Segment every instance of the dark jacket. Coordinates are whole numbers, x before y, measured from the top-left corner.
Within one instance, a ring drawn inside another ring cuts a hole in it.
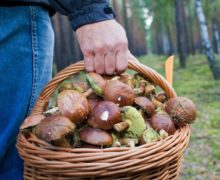
[[[109,1],[107,0],[4,0],[0,0],[0,5],[20,5],[26,4],[41,5],[50,7],[55,10],[63,14],[68,16],[71,22],[72,28],[75,30],[79,27],[83,25],[101,21],[113,19],[114,18],[114,14],[112,10],[109,6]]]

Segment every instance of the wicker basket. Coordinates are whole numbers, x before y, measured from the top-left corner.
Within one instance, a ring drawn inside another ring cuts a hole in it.
[[[114,148],[98,149],[76,148],[75,149],[55,147],[39,139],[32,134],[27,139],[21,132],[17,138],[17,148],[21,157],[24,161],[24,179],[55,180],[73,180],[96,179],[112,180],[149,179],[178,179],[178,178],[183,152],[186,148],[189,142],[190,130],[188,125],[177,130],[174,134],[159,142],[142,145],[134,148]],[[71,75],[76,73],[84,69],[84,64],[80,62],[69,66],[54,77],[52,81],[48,84],[40,95],[38,100],[31,114],[37,114],[41,113],[45,110],[50,97],[60,83]],[[169,98],[177,96],[175,92],[166,80],[160,75],[152,69],[137,62],[129,62],[129,68],[134,70],[153,80],[158,85],[168,94]]]

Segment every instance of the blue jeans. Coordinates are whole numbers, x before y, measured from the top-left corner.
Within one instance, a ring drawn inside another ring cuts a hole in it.
[[[19,157],[15,147],[16,137],[18,133],[20,125],[32,109],[39,94],[51,77],[54,42],[54,34],[48,13],[48,11],[42,7],[38,6],[28,6],[6,7],[0,7],[0,180],[18,180],[23,179],[23,165],[22,161]]]

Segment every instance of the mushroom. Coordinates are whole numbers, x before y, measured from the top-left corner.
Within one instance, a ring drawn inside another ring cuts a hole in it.
[[[151,84],[149,84],[145,86],[144,95],[149,97],[151,94],[155,94],[155,90],[156,92],[155,87],[155,86]]]
[[[79,134],[81,141],[85,142],[89,144],[103,146],[108,146],[112,145],[113,141],[112,136],[107,132],[99,129],[88,127],[80,131],[80,136]]]
[[[103,90],[105,86],[106,82],[106,80],[100,75],[96,73],[92,72],[90,74],[89,72],[86,76],[86,78],[90,86],[94,93],[95,92],[97,95],[102,96],[103,94]]]
[[[46,118],[44,115],[40,114],[36,115],[32,115],[26,118],[20,127],[20,130],[24,130],[24,129],[33,127],[40,123],[44,118]]]
[[[121,145],[125,145],[127,147],[135,147],[135,145],[137,145],[139,141],[138,140],[138,139],[127,138],[123,138],[119,140],[119,141]]]
[[[144,119],[141,115],[139,111],[135,108],[130,106],[126,106],[121,109],[122,119],[123,122],[126,122],[129,127],[125,130],[124,135],[125,138],[138,139],[140,138],[146,127],[146,125]],[[118,123],[114,125],[114,128],[117,132],[119,128],[116,127],[123,123]],[[120,130],[119,132],[121,132]]]
[[[170,135],[175,133],[176,129],[173,122],[170,117],[166,112],[160,110],[160,111],[153,115],[149,121],[150,121],[151,127],[159,132],[159,131],[163,129],[164,130]]]
[[[157,93],[155,97],[155,99],[162,103],[165,103],[166,102],[168,98],[166,93],[164,92],[159,92],[161,93]]]
[[[175,97],[177,98],[173,98],[167,101],[165,109],[166,111],[171,117],[175,125],[176,124],[178,126],[182,126],[188,123],[190,123],[189,124],[194,122],[196,118],[196,107],[194,103],[189,99],[185,97]]]
[[[64,83],[58,88],[58,92],[62,92],[64,90],[73,90],[77,91],[81,93],[86,92],[89,88],[88,84],[85,82],[77,82],[71,83],[73,82],[66,82],[68,83]]]
[[[57,114],[57,115],[60,114],[59,108],[57,107],[53,107],[44,112],[43,113],[46,117]]]
[[[152,82],[143,77],[141,74],[138,73],[134,75],[134,90],[136,95],[140,95],[149,96],[150,93],[155,92],[155,88]]]
[[[96,128],[102,129],[104,130],[108,130],[112,129],[114,124],[121,122],[121,117],[120,110],[118,106],[112,102],[108,101],[101,101],[94,107],[90,117],[88,121],[88,124],[93,127]]]
[[[141,97],[136,97],[134,101],[136,105],[137,104],[141,109],[143,109],[145,113],[146,111],[147,116],[150,117],[155,113],[155,107],[153,103],[152,103],[148,98],[144,97],[139,96]]]
[[[143,133],[141,137],[140,143],[141,145],[149,143],[155,142],[160,140],[160,136],[153,128],[149,128],[149,126]]]
[[[47,142],[52,142],[54,145],[64,147],[70,147],[70,145],[67,141],[65,137],[70,133],[74,131],[75,129],[75,124],[74,124],[66,117],[59,115],[54,115],[43,119],[35,128],[34,131],[37,137]]]
[[[58,107],[62,115],[66,116],[74,122],[80,122],[85,121],[89,113],[89,105],[88,101],[85,96],[78,92],[73,90],[63,90],[58,96]]]
[[[119,104],[120,108],[121,107],[128,105],[132,105],[134,101],[135,95],[133,89],[128,85],[121,82],[117,80],[112,80],[107,82],[105,87],[104,90],[104,98],[105,100],[114,102],[115,104]]]
[[[129,85],[132,89],[134,87],[133,82],[133,76],[128,74],[121,74],[118,80],[122,82],[123,83]]]

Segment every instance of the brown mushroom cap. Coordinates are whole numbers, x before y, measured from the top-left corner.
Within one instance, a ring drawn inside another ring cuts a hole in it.
[[[91,79],[93,81],[102,89],[104,89],[105,83],[106,85],[106,80],[99,74],[93,72],[89,72],[91,73],[88,73],[88,75]]]
[[[181,126],[187,123],[193,123],[196,118],[196,107],[194,103],[189,99],[184,97],[175,97],[177,98],[173,98],[169,100],[168,100],[165,108],[166,112],[170,115],[173,121],[177,126]]]
[[[128,105],[132,105],[134,101],[135,95],[133,89],[128,85],[121,82],[117,80],[110,80],[112,81],[107,82],[105,87],[104,90],[104,98],[105,100],[114,102],[115,104],[119,104],[120,108],[121,107]]]
[[[88,143],[89,144],[98,145],[102,146],[100,145],[108,146],[112,145],[113,141],[112,137],[108,132],[98,129],[88,127],[88,128],[83,129],[80,133],[80,139],[84,142]]]
[[[135,100],[135,104],[136,104],[147,113],[148,117],[151,117],[155,112],[155,107],[153,103],[147,98],[145,97],[143,97],[139,96],[141,97],[136,97]]]
[[[168,98],[166,93],[165,92],[161,92],[157,94],[156,93],[155,99],[162,103],[166,102]]]
[[[170,117],[166,112],[159,112],[155,114],[151,117],[150,121],[151,127],[159,132],[162,129],[166,131],[169,135],[174,134],[174,133],[176,130],[176,129],[173,122]]]
[[[44,118],[46,118],[44,115],[40,114],[36,115],[33,115],[26,118],[20,127],[21,130],[35,126],[41,122]]]
[[[133,82],[134,84],[133,80],[133,76],[129,74],[121,74],[118,80],[125,84],[126,84],[133,88],[134,87]]]
[[[108,101],[101,101],[95,106],[91,114],[91,118],[88,120],[88,124],[93,127],[101,129],[106,130],[112,129],[114,124],[121,122],[121,117],[120,110],[118,106],[112,102]]]
[[[46,118],[41,121],[42,122],[38,124],[35,129],[35,134],[41,139],[48,142],[53,141],[60,139],[64,137],[68,134],[75,129],[75,124],[74,124],[67,118],[63,116],[59,115],[55,115]]]
[[[85,96],[78,92],[73,90],[63,90],[58,96],[58,106],[61,113],[63,115],[67,117],[73,121],[74,122],[79,122],[84,121],[87,117],[89,113],[89,105],[88,101]]]

